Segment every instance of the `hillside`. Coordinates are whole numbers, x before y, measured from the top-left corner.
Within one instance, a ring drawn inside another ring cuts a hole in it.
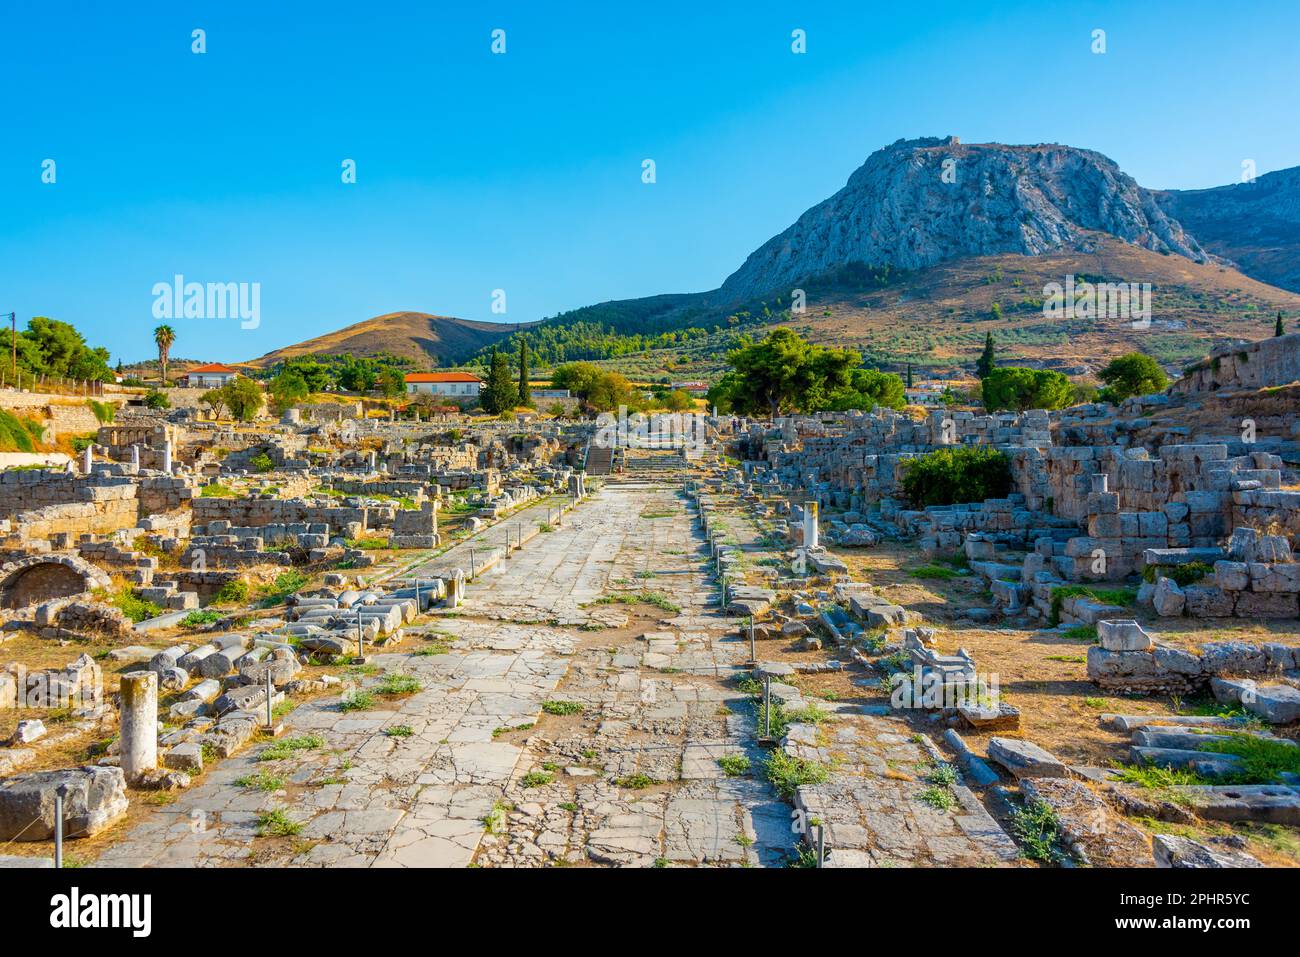
[[[359,356],[386,354],[409,359],[423,367],[454,365],[464,361],[482,348],[504,338],[519,328],[518,324],[483,322],[417,312],[398,312],[378,316],[309,340],[273,351],[246,364],[259,368],[264,368],[288,359],[309,355],[333,355],[348,354]]]
[[[1300,293],[1300,166],[1259,176],[1255,181],[1193,191],[1166,191],[1155,194],[1161,207],[1193,233],[1206,249],[1234,263],[1249,276]]]
[[[1154,197],[1100,153],[1061,145],[1011,146],[999,144],[963,144],[952,137],[902,140],[872,154],[836,194],[806,211],[794,224],[756,250],[720,287],[724,299],[741,300],[777,290],[787,291],[801,280],[852,263],[912,270],[965,258],[1013,253],[1035,256],[1070,250],[1087,253],[1097,232],[1109,234],[1140,247],[1204,262],[1208,258],[1196,241],[1162,211]]]

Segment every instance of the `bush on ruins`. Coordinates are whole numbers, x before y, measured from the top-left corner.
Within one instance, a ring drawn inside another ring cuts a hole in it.
[[[1011,473],[1009,461],[1001,451],[985,446],[964,446],[937,450],[904,463],[902,490],[913,508],[923,508],[927,506],[982,502],[987,499],[1006,497],[1011,488]]]
[[[1009,410],[1024,411],[1031,409],[1059,409],[1070,405],[1074,397],[1074,389],[1069,379],[1059,372],[1016,367],[1006,367],[992,370],[982,383],[982,395],[985,406],[989,411]]]

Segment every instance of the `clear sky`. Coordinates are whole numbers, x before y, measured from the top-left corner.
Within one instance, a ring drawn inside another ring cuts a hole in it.
[[[0,2],[0,311],[69,320],[125,361],[152,356],[153,286],[180,273],[189,281],[261,283],[260,326],[248,330],[232,319],[177,319],[173,356],[237,361],[386,312],[416,310],[477,319],[527,321],[602,300],[715,288],[757,246],[837,189],[872,151],[902,137],[957,135],[967,142],[1061,142],[1102,151],[1147,187],[1197,188],[1238,181],[1245,158],[1263,172],[1300,164],[1300,86],[1295,73],[1300,7],[1296,2],[1072,2],[720,3],[716,2],[451,4],[436,2]],[[356,160],[357,183],[341,183],[343,160]],[[206,54],[190,51],[195,28],[206,30]],[[807,53],[791,52],[794,29],[806,30]],[[1106,53],[1091,53],[1094,29],[1106,30]],[[506,315],[490,311],[495,289],[506,291]],[[642,183],[642,161],[655,160],[657,183]],[[505,30],[506,53],[491,52],[493,29]],[[46,159],[55,160],[55,183],[41,182]]]

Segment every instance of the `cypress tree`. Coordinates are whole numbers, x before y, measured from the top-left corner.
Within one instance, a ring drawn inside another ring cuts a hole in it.
[[[976,370],[977,378],[983,380],[991,373],[995,366],[995,357],[992,333],[988,330],[983,351],[976,363]]]
[[[533,403],[531,396],[529,381],[528,349],[526,337],[520,336],[519,376],[518,391],[520,404],[531,407]]]
[[[907,363],[906,376],[906,385],[909,389],[913,387],[913,370],[911,362]]]
[[[1282,312],[1279,310],[1277,314],[1274,336],[1281,336],[1285,334]]]

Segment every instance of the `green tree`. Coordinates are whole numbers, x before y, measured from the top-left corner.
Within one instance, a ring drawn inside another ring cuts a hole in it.
[[[665,392],[661,401],[665,409],[674,412],[682,412],[694,407],[694,401],[688,393],[680,389]]]
[[[985,379],[995,367],[995,353],[992,332],[988,330],[983,350],[976,363],[976,376],[981,380]]]
[[[1005,367],[992,370],[982,383],[982,396],[985,407],[990,411],[1064,408],[1071,403],[1074,393],[1073,386],[1066,376],[1058,372],[1015,367]]]
[[[1144,395],[1163,391],[1168,385],[1168,379],[1154,358],[1139,352],[1133,352],[1113,360],[1098,373],[1098,378],[1107,385],[1098,396],[1104,401],[1119,402],[1134,395]]]
[[[220,418],[222,411],[225,407],[226,401],[226,396],[223,389],[211,389],[201,395],[199,401],[204,404],[208,405],[216,417]]]
[[[281,412],[309,397],[310,391],[302,374],[293,368],[286,368],[270,380],[267,387],[275,406],[276,410]]]
[[[19,367],[32,374],[98,381],[113,381],[114,375],[108,364],[110,357],[107,349],[88,346],[83,336],[69,323],[38,316],[29,320],[27,328],[18,334],[16,344]]]
[[[519,343],[519,367],[518,396],[521,405],[532,407],[534,403],[531,397],[529,377],[528,344],[526,337],[521,336]]]
[[[913,368],[911,363],[909,362],[906,367],[906,388],[913,388]]]
[[[904,381],[896,374],[861,368],[852,370],[849,386],[831,392],[829,402],[823,407],[830,411],[869,410],[877,407],[901,409],[906,405]]]
[[[169,408],[171,404],[166,394],[157,388],[151,388],[144,397],[144,403],[147,408],[158,410]]]
[[[518,393],[506,355],[494,349],[490,356],[488,376],[480,396],[480,404],[487,413],[497,415],[513,409],[518,401]]]
[[[154,329],[154,339],[158,352],[159,358],[161,383],[166,386],[167,380],[167,368],[170,350],[175,341],[175,332],[169,325],[163,324]]]
[[[233,417],[242,422],[253,421],[263,404],[263,396],[261,388],[252,380],[242,376],[237,376],[229,381],[221,390],[225,398],[225,405],[230,410]]]
[[[378,387],[382,395],[388,398],[395,398],[404,394],[406,389],[404,374],[396,368],[386,367],[378,375]]]
[[[1274,337],[1281,336],[1285,334],[1282,312],[1279,310],[1277,314],[1275,328]]]

